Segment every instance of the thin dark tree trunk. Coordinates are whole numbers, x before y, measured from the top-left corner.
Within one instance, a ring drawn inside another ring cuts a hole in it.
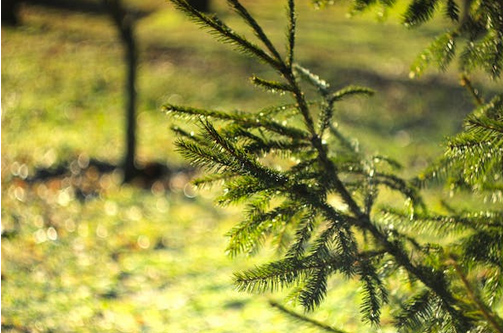
[[[137,175],[138,171],[135,165],[136,147],[136,89],[135,84],[136,80],[137,62],[138,58],[133,31],[133,20],[122,7],[120,0],[102,0],[106,7],[119,31],[123,43],[125,47],[126,54],[125,54],[127,65],[127,74],[126,93],[127,97],[126,112],[126,153],[123,162],[124,182],[129,182]]]
[[[19,1],[17,0],[2,0],[1,3],[2,6],[1,11],[1,21],[2,25],[8,25],[15,26],[19,24],[20,23],[19,16]]]

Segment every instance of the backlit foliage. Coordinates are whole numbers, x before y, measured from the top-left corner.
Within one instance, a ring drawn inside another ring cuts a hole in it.
[[[170,0],[178,9],[221,41],[269,66],[278,74],[276,80],[252,76],[252,83],[270,92],[291,96],[291,103],[272,106],[261,110],[224,112],[168,104],[164,106],[166,112],[198,127],[195,133],[176,127],[179,152],[194,165],[204,170],[206,174],[194,182],[200,186],[222,184],[224,191],[217,201],[224,205],[239,203],[245,205],[244,219],[229,231],[229,255],[254,254],[265,244],[276,246],[282,254],[281,258],[235,275],[235,284],[242,291],[261,292],[291,289],[291,298],[312,312],[327,295],[330,279],[336,275],[358,280],[361,285],[361,321],[373,327],[380,326],[383,309],[388,306],[394,317],[392,324],[401,332],[503,332],[503,322],[494,309],[501,300],[503,277],[503,224],[501,211],[435,213],[428,210],[417,187],[429,177],[425,174],[420,181],[410,182],[397,176],[398,163],[384,156],[368,156],[358,150],[336,125],[335,107],[341,99],[373,94],[370,89],[351,85],[337,90],[310,70],[295,62],[296,11],[294,0],[287,1],[287,38],[281,49],[271,41],[259,23],[238,0],[227,0],[228,4],[247,24],[256,37],[252,42],[218,18],[197,11],[184,0]],[[462,179],[471,186],[478,186],[490,177],[501,179],[501,101],[496,98],[467,119],[467,130],[450,141],[445,172],[461,169]],[[429,20],[440,1],[413,0],[404,20],[411,26]],[[384,191],[397,193],[408,210],[377,207],[376,202]],[[448,17],[460,21],[458,5],[452,1],[444,1]],[[406,295],[390,297],[391,285],[403,282]],[[439,63],[446,66],[454,54],[440,47]],[[424,242],[440,232],[446,237],[440,242]],[[355,1],[356,7],[362,8],[376,1]],[[494,77],[499,75],[500,60],[495,59]],[[488,6],[489,2],[477,1],[473,8]],[[487,9],[486,22],[497,7]],[[492,26],[483,26],[490,35]],[[477,24],[470,13],[470,24]],[[393,1],[380,1],[389,6]],[[450,42],[442,40],[439,45]]]

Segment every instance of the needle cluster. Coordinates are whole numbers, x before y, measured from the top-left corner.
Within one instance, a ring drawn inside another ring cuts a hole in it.
[[[199,131],[192,132],[176,127],[178,149],[192,164],[206,171],[195,183],[199,186],[222,184],[224,191],[217,201],[224,205],[238,203],[245,204],[244,219],[229,232],[228,253],[232,256],[255,253],[268,241],[282,252],[281,258],[235,275],[235,284],[242,291],[261,292],[291,289],[293,298],[308,311],[313,311],[326,297],[330,279],[337,274],[361,283],[361,320],[373,326],[380,326],[384,306],[389,306],[394,314],[393,325],[402,332],[503,332],[503,323],[493,307],[501,301],[503,286],[503,224],[501,212],[463,213],[441,216],[429,212],[421,198],[417,182],[411,182],[398,177],[398,163],[384,156],[366,156],[337,128],[334,109],[341,99],[373,94],[369,88],[354,86],[334,89],[318,76],[295,61],[296,12],[294,0],[287,0],[287,35],[283,51],[273,44],[258,22],[238,0],[227,0],[228,4],[247,24],[256,37],[256,41],[250,41],[216,17],[199,12],[184,0],[169,0],[180,10],[223,42],[271,67],[277,74],[276,81],[253,76],[252,83],[273,93],[288,94],[292,102],[259,110],[223,112],[176,105],[164,105],[165,112],[194,123]],[[454,138],[449,146],[454,157],[463,153],[460,143],[472,143],[471,150],[484,139],[493,142],[492,134],[500,138],[494,143],[501,148],[500,118],[493,118],[493,108],[485,107],[480,117],[468,118],[466,137]],[[411,208],[406,212],[377,207],[376,202],[383,190],[397,192]],[[466,175],[469,179],[479,179],[483,174],[501,174],[501,166],[489,156],[477,171]],[[390,281],[403,281],[404,276],[411,288],[408,297],[391,297]],[[440,231],[456,240],[452,243],[425,243],[426,235]],[[484,281],[473,282],[472,275],[481,271],[487,272]],[[493,105],[497,106],[501,116],[501,102],[494,100]],[[426,5],[437,1],[414,1]]]

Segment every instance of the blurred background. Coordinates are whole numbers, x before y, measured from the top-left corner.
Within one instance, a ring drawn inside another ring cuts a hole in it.
[[[231,259],[225,255],[226,233],[240,218],[240,207],[215,208],[211,200],[219,191],[195,191],[188,181],[197,172],[185,164],[174,148],[170,127],[174,122],[160,111],[164,102],[223,110],[256,110],[278,102],[277,97],[258,90],[248,82],[251,75],[271,76],[266,67],[221,45],[162,0],[93,1],[89,0],[29,1],[15,5],[15,16],[8,16],[9,1],[2,1],[1,107],[2,131],[2,329],[6,332],[285,332],[298,329],[299,325],[267,305],[269,298],[281,300],[284,294],[254,296],[236,292],[232,285],[232,272],[250,267],[275,255],[266,249],[258,257]],[[363,149],[397,158],[412,176],[442,152],[441,140],[459,130],[464,116],[474,108],[469,96],[461,86],[455,66],[443,74],[433,69],[418,79],[408,75],[414,59],[447,24],[441,18],[411,31],[399,25],[404,6],[400,1],[393,11],[384,12],[379,8],[351,18],[344,2],[318,10],[309,0],[300,0],[298,4],[298,61],[339,89],[348,84],[364,85],[376,90],[377,96],[340,103],[336,116],[342,131],[358,139]],[[331,293],[314,317],[352,332],[359,325],[357,287],[334,280]],[[242,0],[276,43],[283,43],[286,23],[284,1]],[[246,34],[246,27],[228,9],[223,1],[209,0],[206,10],[216,13],[232,26]],[[491,91],[492,84],[475,75],[476,85]],[[136,99],[130,100],[133,85]]]

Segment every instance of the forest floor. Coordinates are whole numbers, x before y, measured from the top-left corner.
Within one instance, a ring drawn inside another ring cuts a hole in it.
[[[277,97],[255,89],[247,79],[253,74],[269,75],[263,66],[215,42],[167,4],[150,1],[131,0],[125,3],[149,13],[137,22],[136,31],[140,52],[138,87],[138,164],[146,169],[152,166],[163,168],[162,177],[154,177],[123,186],[118,166],[124,155],[123,83],[125,70],[122,48],[111,21],[104,15],[71,12],[26,5],[22,9],[22,26],[2,28],[2,330],[6,332],[297,332],[300,325],[268,306],[268,299],[283,300],[284,294],[252,295],[237,292],[232,285],[232,273],[275,257],[267,248],[255,258],[240,257],[233,260],[225,255],[226,233],[240,218],[241,207],[215,208],[212,201],[219,189],[195,191],[189,182],[194,172],[175,151],[170,126],[175,123],[160,111],[164,102],[220,109],[259,109],[265,105],[278,104]],[[347,9],[336,7],[316,10],[306,2],[299,9],[298,60],[338,88],[353,83],[377,90],[375,98],[345,102],[336,112],[341,130],[358,138],[363,150],[390,155],[403,163],[411,176],[442,152],[441,141],[460,128],[463,117],[473,108],[469,97],[459,85],[455,67],[443,74],[432,70],[420,79],[409,79],[409,65],[443,27],[442,20],[410,32],[399,25],[395,12],[382,24],[373,13],[353,18],[346,17]],[[359,323],[357,286],[335,280],[326,302],[314,315],[317,319],[355,333]],[[248,0],[250,7],[278,44],[284,36],[283,3]],[[221,4],[215,2],[215,10],[240,31],[245,27]],[[490,92],[492,83],[476,81]]]

